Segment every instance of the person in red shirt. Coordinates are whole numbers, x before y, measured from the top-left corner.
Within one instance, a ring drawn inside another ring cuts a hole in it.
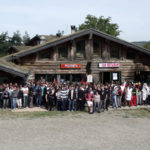
[[[89,109],[89,113],[92,114],[93,112],[93,102],[94,96],[93,91],[90,90],[88,93],[87,95],[86,93],[86,99]]]

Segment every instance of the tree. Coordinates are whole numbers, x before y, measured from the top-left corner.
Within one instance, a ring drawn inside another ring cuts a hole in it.
[[[83,21],[85,22],[80,25],[79,26],[78,30],[88,29],[92,28],[106,33],[116,37],[121,34],[120,33],[120,32],[118,24],[114,23],[111,23],[111,17],[106,18],[102,17],[104,16],[96,17],[92,15],[87,15],[85,19],[87,20]]]
[[[145,48],[150,50],[150,41],[148,42],[145,44],[144,43],[144,48]]]
[[[21,31],[17,31],[15,32],[14,32],[12,37],[11,40],[12,45],[16,45],[17,46],[22,45],[22,38],[20,32]]]
[[[7,51],[6,53],[7,49],[11,46],[10,40],[10,37],[9,37],[7,32],[2,32],[0,35],[0,56],[2,56],[6,55]]]
[[[30,40],[30,39],[29,35],[27,31],[25,31],[25,35],[22,37],[22,41],[25,46]]]

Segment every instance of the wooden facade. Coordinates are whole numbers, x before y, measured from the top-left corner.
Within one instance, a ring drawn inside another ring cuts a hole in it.
[[[34,79],[38,75],[55,75],[58,81],[60,81],[60,75],[65,74],[86,74],[87,70],[87,66],[88,62],[91,62],[91,74],[93,75],[94,81],[98,81],[103,82],[106,74],[105,72],[109,72],[111,77],[113,73],[119,73],[118,80],[130,80],[134,81],[137,76],[140,76],[140,72],[146,72],[150,73],[150,52],[146,51],[147,50],[142,51],[143,49],[139,47],[133,46],[126,42],[124,43],[118,39],[111,37],[112,39],[105,37],[105,34],[102,36],[98,34],[94,30],[94,32],[89,31],[87,34],[75,33],[73,39],[71,35],[66,41],[64,37],[55,41],[57,42],[47,43],[50,45],[42,45],[35,49],[34,48],[32,53],[32,49],[28,52],[23,51],[25,54],[20,53],[16,54],[16,58],[19,62],[18,65],[29,69],[30,75],[27,77],[30,79]],[[77,69],[61,69],[61,64],[81,64],[83,68]],[[110,68],[105,67],[99,68],[99,63],[119,63],[120,67],[108,67]],[[109,78],[112,80],[112,77]]]
[[[121,74],[121,80],[134,80],[135,78],[135,73],[139,73],[142,71],[150,71],[150,60],[149,62],[150,57],[142,53],[136,51],[130,48],[124,46],[104,39],[93,35],[91,39],[89,36],[81,37],[72,41],[67,42],[60,45],[57,45],[48,49],[43,50],[40,52],[27,56],[21,58],[21,65],[22,65],[28,68],[32,71],[32,78],[35,77],[35,74],[58,74],[56,75],[65,74],[86,74],[86,68],[87,62],[91,62],[91,66],[92,74],[94,78],[95,81],[99,81],[103,82],[102,72],[120,72]],[[77,58],[76,55],[76,43],[81,40],[85,40],[85,49],[84,58]],[[65,45],[68,47],[68,54],[67,58],[59,58],[58,55],[58,48],[64,45]],[[120,64],[120,67],[116,68],[100,68],[98,67],[99,63],[104,63],[102,62],[109,63],[116,63],[116,62]],[[60,68],[61,64],[81,64],[83,68],[79,69],[62,69]],[[101,47],[99,55],[95,55],[93,51],[93,42],[95,39],[99,40],[100,44],[101,42]],[[119,50],[119,58],[111,58],[110,55],[110,50],[111,46],[116,46]],[[49,53],[50,57],[48,60],[48,58],[44,59],[40,59],[40,55],[44,54],[42,53]],[[127,59],[127,53],[130,52],[136,57],[133,59]]]

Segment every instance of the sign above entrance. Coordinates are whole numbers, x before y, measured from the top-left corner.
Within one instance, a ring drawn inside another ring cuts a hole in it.
[[[79,69],[83,66],[80,64],[61,64],[61,68],[64,69]]]
[[[99,68],[115,68],[120,67],[120,63],[99,63]]]

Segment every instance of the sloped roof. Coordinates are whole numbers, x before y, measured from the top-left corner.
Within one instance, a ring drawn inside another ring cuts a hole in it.
[[[54,35],[39,35],[40,38],[43,38],[44,37],[46,41],[46,42],[58,39],[58,37]]]
[[[58,37],[54,35],[37,35],[35,36],[31,39],[30,40],[27,44],[27,45],[31,45],[29,44],[33,42],[31,41],[38,40],[45,40],[43,41],[48,42],[53,40],[58,39]]]
[[[32,47],[33,46],[13,46],[16,50],[21,51]]]
[[[26,68],[22,66],[16,65],[14,63],[10,62],[8,62],[2,58],[0,60],[0,70],[2,70],[2,71],[10,73],[21,77],[25,77],[29,72],[30,71]]]
[[[19,57],[25,56],[42,50],[48,48],[55,46],[59,44],[61,44],[68,41],[72,40],[81,36],[87,35],[89,34],[93,34],[101,37],[114,42],[121,44],[125,46],[136,50],[146,54],[149,55],[150,55],[150,51],[144,48],[138,46],[132,43],[130,43],[121,39],[120,39],[116,37],[114,37],[103,32],[98,31],[94,29],[86,29],[88,30],[84,30],[78,31],[72,34],[58,38],[59,39],[54,39],[50,41],[44,43],[40,45],[35,46],[21,51],[14,54],[13,55],[18,58]],[[7,60],[12,60],[12,59],[11,55],[9,55],[5,57]]]
[[[11,60],[24,56],[40,51],[44,49],[52,47],[65,42],[70,41],[82,36],[87,35],[96,35],[111,41],[121,44],[125,46],[136,50],[146,54],[149,55],[150,55],[150,51],[144,48],[138,46],[132,43],[130,43],[121,39],[114,37],[105,33],[98,31],[94,29],[87,29],[89,30],[84,30],[78,31],[69,35],[58,38],[51,38],[51,40],[40,45],[29,47],[28,46],[20,47],[20,51],[14,54],[9,55],[4,57],[0,59],[0,70],[23,77],[25,77],[29,72],[29,70],[23,66],[15,65],[15,64],[11,62],[6,62],[10,60]],[[19,50],[19,47],[15,47],[18,48]]]
[[[7,51],[11,50],[12,49],[16,50],[16,52],[17,52],[33,47],[31,46],[11,46]]]

